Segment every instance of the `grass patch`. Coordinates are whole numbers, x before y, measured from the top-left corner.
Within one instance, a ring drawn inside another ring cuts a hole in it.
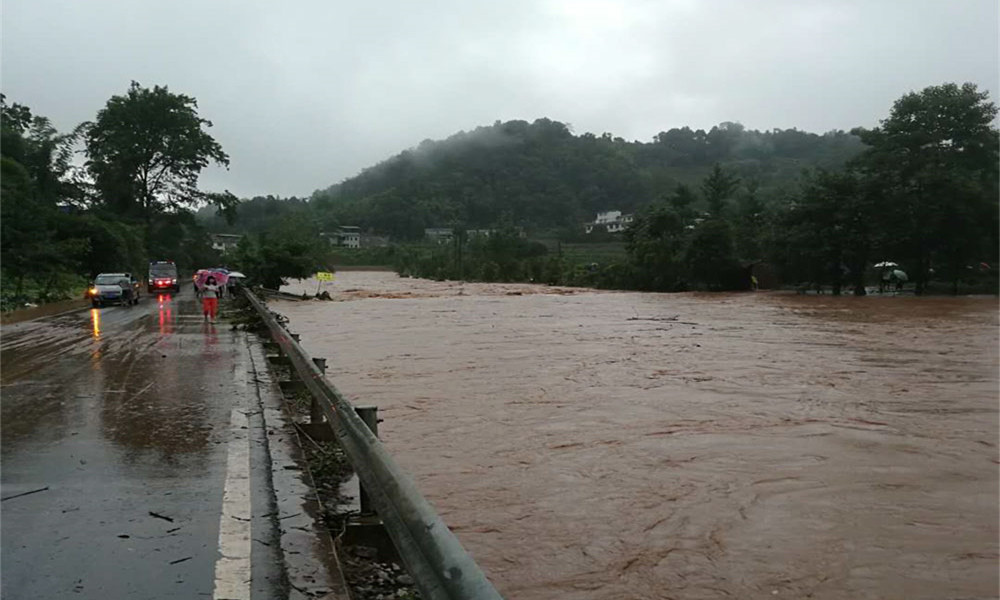
[[[602,266],[614,263],[623,263],[627,261],[627,251],[623,242],[606,242],[604,243],[565,243],[561,245],[562,254],[565,260],[572,264],[584,264],[597,263]]]

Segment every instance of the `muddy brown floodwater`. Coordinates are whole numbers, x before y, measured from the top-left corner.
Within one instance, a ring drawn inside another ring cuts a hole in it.
[[[379,405],[383,441],[504,596],[512,599],[715,598],[994,598],[998,592],[998,305],[997,298],[832,297],[779,294],[676,294],[608,293],[519,285],[443,283],[398,278],[392,273],[347,272],[336,276],[334,302],[275,302],[312,355],[329,358],[328,376],[352,401]],[[315,281],[300,287],[315,292]]]

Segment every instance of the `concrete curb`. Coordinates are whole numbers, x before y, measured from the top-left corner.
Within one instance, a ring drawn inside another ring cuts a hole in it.
[[[305,465],[296,428],[284,411],[284,400],[277,381],[269,370],[263,346],[259,338],[251,336],[250,352],[263,407],[263,415],[270,455],[273,489],[278,513],[277,517],[284,568],[289,586],[289,600],[349,600],[350,595],[335,549],[335,544],[321,517],[321,504],[315,492],[311,476]]]

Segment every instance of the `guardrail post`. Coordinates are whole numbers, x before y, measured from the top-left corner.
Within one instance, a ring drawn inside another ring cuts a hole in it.
[[[356,413],[376,437],[378,437],[378,427],[377,406],[371,405],[355,406],[354,408]],[[359,494],[360,512],[362,516],[372,515],[376,512],[372,506],[371,500],[364,487],[359,480]]]
[[[316,395],[311,395],[309,418],[311,424],[318,424],[324,421],[323,413]],[[312,358],[312,360],[321,373],[325,374],[327,366],[326,358]]]

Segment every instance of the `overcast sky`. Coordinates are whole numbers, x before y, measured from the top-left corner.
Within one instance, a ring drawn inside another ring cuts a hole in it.
[[[215,123],[210,131],[231,156],[231,169],[205,172],[201,185],[211,191],[227,189],[242,197],[267,194],[303,196],[337,182],[426,139],[437,139],[498,120],[548,118],[569,123],[576,133],[594,132],[647,141],[660,131],[687,125],[706,129],[723,121],[739,121],[750,129],[796,128],[816,132],[876,125],[902,93],[945,82],[974,82],[998,99],[998,0],[535,0],[370,1],[290,0],[285,2],[240,0],[2,0],[1,86],[9,101],[25,104],[64,131],[93,118],[111,95],[124,93],[132,79],[150,87],[156,83],[197,98],[201,115]]]

